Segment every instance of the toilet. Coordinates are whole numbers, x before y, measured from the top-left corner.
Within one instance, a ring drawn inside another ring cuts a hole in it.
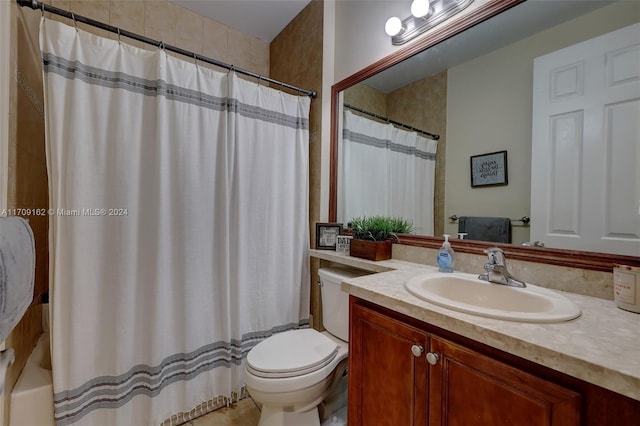
[[[320,278],[324,332],[319,332],[313,329],[301,329],[288,331],[274,335],[264,340],[251,349],[247,356],[244,372],[244,379],[247,390],[256,403],[262,404],[260,420],[258,426],[320,426],[318,406],[337,384],[346,370],[348,349],[348,319],[349,313],[348,294],[341,291],[340,287],[342,280],[367,274],[366,272],[345,268],[323,268],[318,271]]]

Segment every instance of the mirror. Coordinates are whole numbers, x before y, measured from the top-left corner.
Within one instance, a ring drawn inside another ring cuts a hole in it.
[[[340,216],[343,206],[340,164],[340,131],[342,127],[342,104],[348,104],[441,136],[438,142],[434,190],[434,211],[433,236],[445,233],[456,235],[459,224],[449,216],[496,216],[512,218],[514,245],[530,241],[529,226],[517,220],[531,215],[531,147],[533,64],[534,58],[632,24],[639,21],[638,10],[630,1],[542,1],[530,0],[513,7],[498,4],[481,18],[491,17],[474,26],[475,22],[469,22],[465,30],[452,35],[420,41],[426,48],[417,54],[399,52],[339,83],[333,89],[333,129],[330,219],[346,223],[350,218]],[[504,150],[508,152],[508,185],[477,188],[470,185],[470,157]],[[542,258],[556,256],[554,249],[525,247]],[[432,239],[411,237],[406,243],[426,245],[434,243]],[[584,257],[610,258],[603,253],[592,253]],[[483,246],[469,241],[469,248]]]

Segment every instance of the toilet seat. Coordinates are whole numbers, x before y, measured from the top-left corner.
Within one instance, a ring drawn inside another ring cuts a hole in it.
[[[314,329],[301,329],[280,333],[262,341],[249,352],[246,366],[248,371],[256,376],[266,378],[283,378],[294,377],[308,374],[323,368],[332,362],[339,352],[339,344]]]

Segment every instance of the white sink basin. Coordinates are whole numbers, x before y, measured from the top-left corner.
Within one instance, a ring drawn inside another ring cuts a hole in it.
[[[441,273],[430,273],[411,278],[405,282],[406,289],[412,294],[431,303],[462,312],[492,318],[514,321],[540,323],[549,323],[567,321],[580,316],[581,310],[577,305],[557,292],[533,285],[527,284],[527,288],[519,288],[496,284],[477,279],[477,275],[458,273],[451,274]]]

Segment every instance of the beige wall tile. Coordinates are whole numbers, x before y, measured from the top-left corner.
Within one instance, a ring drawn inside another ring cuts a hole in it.
[[[344,103],[360,108],[372,113],[386,117],[387,115],[387,96],[382,92],[363,84],[358,84],[349,88],[344,91]]]
[[[65,10],[70,10],[70,0],[45,0],[44,2],[55,7]],[[62,22],[67,23],[67,19],[50,13],[45,13],[46,18]]]
[[[202,54],[203,50],[203,38],[204,18],[200,15],[187,9],[180,7],[176,7],[176,45],[181,48],[195,53]]]
[[[176,12],[177,6],[165,1],[158,1],[150,0],[144,2],[145,6],[145,29],[144,34],[145,36],[165,43],[174,45],[176,38]]]
[[[71,0],[69,3],[69,10],[76,14],[102,22],[107,23],[109,22],[109,14],[110,2],[101,0]],[[75,23],[72,21],[67,23],[71,25],[77,25],[78,28],[99,36],[106,37],[110,37],[110,33],[92,26],[81,23]]]
[[[109,20],[109,24],[138,34],[144,34],[145,26],[145,4],[141,1],[119,0],[110,2]],[[122,41],[129,42],[126,38]]]
[[[250,64],[250,70],[261,75],[265,76],[269,76],[269,43],[263,41],[257,38],[252,37],[251,43]]]
[[[251,60],[252,46],[252,41],[253,37],[231,28],[228,30],[228,60],[230,64],[240,68],[251,70],[252,66]]]
[[[322,38],[323,4],[322,0],[312,0],[302,12],[271,42],[269,55],[270,65],[269,71],[272,78],[307,89],[312,89],[318,91],[318,97],[311,102],[310,121],[310,156],[309,171],[310,185],[309,214],[311,242],[311,246],[315,246],[315,222],[319,221],[320,213],[320,175],[321,149],[320,145],[322,92]],[[313,316],[313,324],[315,328],[321,329],[321,307],[318,286],[312,284],[311,291],[311,312]],[[317,270],[319,266],[319,261],[315,260],[311,263],[311,283],[317,282]],[[313,37],[309,37],[310,28],[319,29],[313,33],[320,32]]]
[[[205,18],[203,24],[203,55],[216,60],[227,63],[229,62],[228,55],[228,38],[229,28],[222,24],[209,18]]]

